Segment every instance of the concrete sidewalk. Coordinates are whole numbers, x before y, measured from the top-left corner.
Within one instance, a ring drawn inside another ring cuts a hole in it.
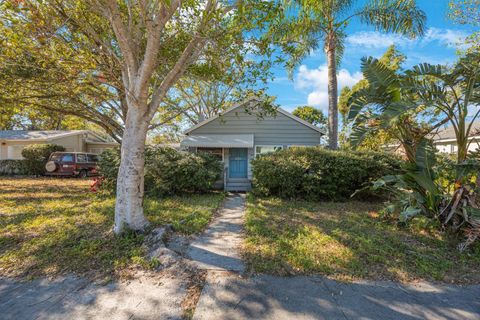
[[[218,215],[208,227],[205,232],[190,244],[186,254],[198,268],[206,270],[214,270],[243,272],[245,268],[244,264],[240,257],[239,250],[243,240],[242,229],[243,231],[243,217],[245,209],[245,194],[230,194],[225,201],[223,206]]]
[[[178,278],[165,277],[160,279],[152,278],[141,278],[133,280],[120,282],[112,282],[104,286],[94,284],[87,280],[74,277],[66,277],[52,281],[40,280],[21,282],[0,278],[0,319],[6,320],[55,319],[110,319],[114,320],[145,319],[182,319],[182,309],[181,304],[187,292],[187,284]]]
[[[267,319],[276,320],[299,319],[404,319],[408,320],[419,319],[456,319],[480,319],[480,285],[464,287],[445,285],[431,285],[427,284],[405,285],[392,282],[373,282],[343,283],[320,277],[278,277],[263,275],[250,278],[243,278],[237,275],[210,272],[195,312],[194,319],[198,320],[217,319]]]

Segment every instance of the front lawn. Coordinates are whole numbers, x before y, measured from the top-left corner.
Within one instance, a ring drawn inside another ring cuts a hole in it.
[[[143,236],[131,233],[117,238],[112,232],[115,197],[95,194],[89,190],[89,180],[67,179],[30,179],[0,178],[0,276],[23,276],[32,277],[73,272],[95,276],[118,275],[132,267],[137,266],[148,268],[150,264],[146,259],[142,248]],[[197,233],[204,229],[223,200],[224,193],[213,193],[204,195],[189,195],[161,199],[147,198],[145,202],[145,213],[153,227],[167,223],[172,223],[177,231],[187,234]]]
[[[424,280],[464,283],[480,282],[480,248],[478,244],[469,251],[462,254],[457,251],[456,246],[459,240],[439,232],[425,220],[417,220],[408,227],[399,227],[393,220],[388,221],[378,215],[379,204],[356,202],[338,203],[324,202],[288,201],[275,198],[256,198],[250,195],[248,199],[246,222],[247,237],[243,254],[251,271],[278,274],[321,274],[342,280],[370,279],[379,280],[397,280],[401,281]]]

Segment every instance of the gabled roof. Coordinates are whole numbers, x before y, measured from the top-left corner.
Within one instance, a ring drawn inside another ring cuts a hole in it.
[[[108,142],[108,141],[97,134],[91,131],[87,130],[0,130],[0,140],[28,141],[47,141],[60,138],[81,134],[90,134],[96,137],[101,141]]]
[[[248,103],[253,101],[260,102],[262,100],[256,97],[251,97],[233,106],[222,113],[220,113],[193,126],[186,130],[184,133],[188,135],[192,131],[207,124],[212,121],[224,115],[233,111],[238,108],[243,106]],[[321,128],[317,127],[306,121],[295,116],[279,107],[276,110],[276,111],[302,124],[324,135],[326,134]]]

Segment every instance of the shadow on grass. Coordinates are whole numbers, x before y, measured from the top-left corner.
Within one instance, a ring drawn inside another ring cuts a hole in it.
[[[74,272],[88,276],[111,276],[126,271],[131,267],[138,266],[149,269],[150,265],[142,246],[144,236],[130,233],[115,237],[112,231],[114,220],[114,197],[108,195],[91,193],[88,188],[89,181],[42,179],[1,179],[0,185],[5,188],[0,195],[0,276],[33,277],[50,276]],[[201,231],[207,225],[216,209],[225,197],[222,193],[205,195],[196,195],[181,197],[170,197],[163,199],[145,198],[145,215],[152,223],[152,227],[171,223],[181,232],[189,234]]]
[[[425,225],[412,227],[411,229],[401,228],[391,221],[385,221],[377,215],[379,205],[359,202],[335,203],[318,203],[298,201],[285,201],[277,199],[255,199],[251,196],[248,210],[246,227],[248,235],[245,256],[251,269],[258,272],[265,272],[277,274],[323,274],[346,280],[362,278],[371,279],[408,281],[418,279],[453,282],[480,282],[480,272],[476,266],[480,261],[480,249],[477,245],[472,252],[460,254],[456,249],[456,241],[438,232],[434,232]]]

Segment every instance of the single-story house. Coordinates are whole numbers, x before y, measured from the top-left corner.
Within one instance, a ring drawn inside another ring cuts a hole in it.
[[[23,158],[21,152],[25,146],[33,144],[55,144],[63,146],[67,151],[76,152],[82,152],[99,153],[103,152],[106,148],[111,148],[119,144],[92,131],[86,130],[57,130],[45,131],[23,130],[0,130],[0,160],[11,159],[15,160]]]
[[[234,191],[247,191],[251,189],[252,172],[250,161],[259,155],[294,146],[318,146],[324,134],[323,130],[279,108],[274,116],[258,117],[255,112],[249,112],[261,103],[258,99],[249,99],[236,105],[222,113],[208,119],[192,127],[185,131],[185,136],[181,142],[181,147],[192,152],[203,152],[215,155],[224,163],[224,171],[221,183],[225,190]]]
[[[439,152],[450,154],[457,153],[458,149],[456,142],[455,132],[453,126],[442,128],[435,133],[432,138],[435,146]],[[470,151],[474,151],[480,147],[480,122],[473,122],[472,128],[470,132],[470,136],[468,139],[470,143],[468,150]]]

